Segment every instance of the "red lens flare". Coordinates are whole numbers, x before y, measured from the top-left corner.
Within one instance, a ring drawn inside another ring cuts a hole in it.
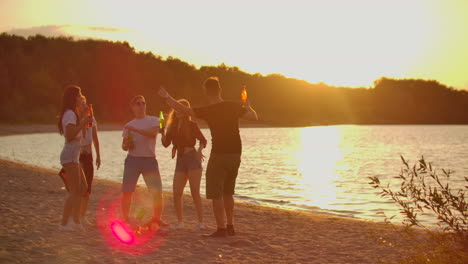
[[[133,232],[122,222],[118,220],[115,220],[111,222],[110,226],[111,230],[115,237],[125,244],[130,245],[134,243],[135,239]]]
[[[131,226],[125,222],[120,218],[121,202],[121,193],[114,190],[110,190],[100,194],[99,201],[96,208],[96,223],[102,236],[105,240],[111,249],[126,254],[137,256],[147,255],[158,250],[165,241],[167,234],[159,229],[157,225],[151,226]],[[131,217],[137,217],[137,223],[144,223],[152,217],[151,213],[143,215],[143,211],[152,211],[152,202],[151,197],[145,197],[147,196],[137,192],[133,196],[133,200],[132,204],[137,208],[143,208],[135,211],[137,211],[135,216],[131,215]]]

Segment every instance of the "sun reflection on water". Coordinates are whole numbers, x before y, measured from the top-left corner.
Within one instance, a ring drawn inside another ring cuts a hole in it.
[[[342,132],[342,127],[336,126],[330,127],[309,127],[298,130],[300,142],[294,155],[297,161],[298,169],[297,187],[303,190],[309,190],[304,193],[304,197],[310,197],[310,200],[306,199],[304,203],[309,206],[317,206],[323,208],[329,208],[331,204],[335,201],[339,191],[335,182],[341,178],[337,172],[339,168],[338,162],[343,159]],[[311,191],[314,192],[312,201]]]
[[[449,168],[457,171],[453,178],[456,188],[464,188],[463,175],[468,174],[466,159],[468,155],[468,126],[366,126],[344,125],[340,126],[297,128],[242,128],[241,132],[243,145],[242,162],[237,180],[236,192],[240,201],[282,208],[334,214],[359,218],[383,220],[376,212],[384,210],[388,216],[400,213],[398,209],[393,203],[381,198],[376,190],[370,187],[367,177],[378,176],[384,182],[391,183],[401,168],[400,153],[413,162],[423,155],[435,163],[437,168]],[[56,133],[20,135],[0,137],[0,157],[48,168],[59,169],[57,157],[63,146],[63,139]],[[95,176],[118,182],[122,181],[125,153],[121,151],[113,151],[121,141],[121,133],[117,131],[102,131],[102,158],[107,161]],[[175,163],[171,158],[170,150],[163,148],[158,140],[157,152],[164,189],[171,190]],[[110,231],[109,222],[116,218],[103,213],[106,232],[112,243],[116,242],[119,249],[129,247],[116,239]],[[142,248],[138,243],[141,237],[137,237],[133,248]],[[160,247],[152,245],[145,248],[152,251]],[[205,181],[201,182],[201,190],[205,189]],[[202,129],[209,139],[209,130]],[[423,221],[431,221],[423,215]],[[151,208],[151,200],[146,208]],[[205,153],[209,154],[209,148]]]

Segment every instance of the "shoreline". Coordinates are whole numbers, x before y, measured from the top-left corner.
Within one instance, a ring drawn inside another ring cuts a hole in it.
[[[5,136],[26,134],[43,133],[58,133],[56,125],[52,124],[0,124],[0,136]],[[317,124],[306,126],[296,126],[260,124],[248,123],[241,123],[239,128],[300,128],[318,126],[468,126],[468,124]],[[109,124],[105,123],[103,124],[98,124],[99,131],[121,131],[123,127],[123,124]],[[208,128],[208,126],[203,122],[199,122],[200,128]]]
[[[55,125],[48,124],[44,125],[5,125],[0,124],[0,136],[23,135],[39,133],[58,133]],[[251,197],[247,197],[245,198],[237,198],[243,202],[243,203],[280,209],[292,211],[306,212],[310,212],[328,216],[332,216],[343,217],[349,219],[358,219],[366,221],[366,219],[364,219],[353,217],[319,208],[316,208],[320,211],[316,211],[298,208],[290,207],[285,207],[277,205],[260,204],[255,202],[255,198]],[[103,124],[98,127],[99,131],[120,131],[122,128],[122,126],[118,124]],[[34,167],[38,165],[30,163],[22,163],[22,161],[18,161],[14,160],[6,159],[0,157],[0,160],[8,161]],[[240,128],[260,127],[253,124],[243,124]],[[200,127],[207,128],[206,124],[203,122],[199,122],[201,123]],[[109,179],[105,179],[113,183],[118,183],[118,181],[114,181]],[[43,169],[52,169],[50,168],[44,168],[40,167]]]
[[[271,204],[258,202],[259,201],[255,197],[236,195],[236,203],[241,203],[251,205],[271,208],[295,212],[300,212],[317,214],[325,216],[331,216],[362,221],[365,221],[379,223],[370,219],[355,217],[342,212],[336,212],[332,210],[329,210],[318,207],[311,207],[314,209],[309,209],[301,207],[298,207],[293,204],[292,206],[283,206],[275,203]],[[22,161],[12,160],[0,157],[0,162],[9,162],[22,165],[40,169],[43,170],[56,171],[52,168],[41,167],[40,166]],[[120,182],[116,180],[108,179],[104,178],[100,178],[100,180],[108,182],[111,184],[120,184]],[[163,192],[171,193],[170,189],[163,187]],[[203,190],[201,194],[202,199],[206,199]],[[141,188],[146,185],[137,184],[137,188]],[[188,193],[184,192],[184,195],[189,195]]]
[[[46,133],[58,133],[57,125],[51,124],[0,124],[0,136],[18,135],[23,134]],[[98,124],[98,131],[122,131],[124,124],[109,124],[103,123],[105,124]],[[243,123],[239,126],[242,128],[253,128],[274,127],[272,126],[260,124]],[[209,128],[204,122],[199,122],[199,126],[202,128]]]
[[[62,233],[57,231],[63,203],[66,193],[56,171],[0,159],[0,176],[3,183],[0,187],[0,208],[2,212],[2,223],[0,227],[0,261],[13,262],[63,263],[65,255],[71,263],[124,263],[131,261],[158,263],[374,263],[379,259],[392,263],[408,253],[405,246],[396,247],[380,242],[379,238],[385,237],[387,241],[396,241],[400,245],[410,245],[410,241],[405,241],[399,232],[383,224],[348,218],[274,208],[244,203],[236,203],[235,224],[238,234],[233,237],[214,239],[201,238],[200,231],[192,231],[192,227],[195,223],[195,212],[189,195],[184,194],[184,209],[187,229],[180,231],[169,231],[167,235],[152,240],[162,243],[156,248],[150,247],[145,254],[135,254],[130,246],[120,244],[112,237],[107,237],[94,225],[87,226],[86,233]],[[89,219],[100,225],[99,219],[100,211],[110,209],[102,207],[103,201],[119,201],[120,184],[102,179],[95,179],[89,207]],[[165,221],[174,224],[176,220],[172,204],[172,193],[164,191],[165,205],[163,216]],[[202,197],[205,221],[211,228],[215,226],[210,202]],[[135,195],[142,197],[135,202],[151,209],[151,203],[147,197],[146,188],[138,187]],[[74,247],[67,247],[71,242]]]
[[[269,202],[264,202],[252,196],[244,196],[246,197],[239,196],[237,199],[245,203],[250,204],[293,211],[308,212],[329,216],[343,217],[349,219],[354,219],[366,221],[378,221],[383,220],[379,218],[354,216],[352,211],[335,211],[331,209],[324,209],[319,207],[311,206],[309,208],[305,208],[296,204],[286,201],[284,204],[282,200],[280,200]],[[0,137],[4,136],[19,135],[24,135],[38,133],[57,133],[55,125],[10,125],[0,124]],[[99,126],[99,131],[120,131],[121,126],[117,124],[104,124]],[[28,160],[17,160],[4,157],[0,157],[0,160],[5,159],[9,161],[20,163],[25,162],[24,165],[37,166],[32,162],[28,163]],[[111,182],[118,183],[118,180],[109,179]],[[247,127],[254,127],[252,126],[244,126]],[[169,187],[164,190],[169,190]],[[380,126],[379,124],[374,126]],[[50,168],[56,168],[55,166]],[[283,205],[291,203],[288,205]]]

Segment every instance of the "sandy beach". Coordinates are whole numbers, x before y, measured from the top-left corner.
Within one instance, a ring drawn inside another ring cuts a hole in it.
[[[89,217],[91,224],[85,225],[87,231],[66,233],[58,231],[64,197],[66,193],[56,171],[0,160],[0,176],[1,180],[0,201],[1,222],[0,227],[0,263],[7,263],[378,263],[382,261],[389,263],[395,262],[407,253],[401,250],[407,242],[403,241],[399,233],[381,224],[324,215],[276,209],[248,204],[238,204],[235,212],[237,236],[225,238],[204,238],[200,235],[211,230],[215,226],[209,201],[204,199],[205,218],[210,229],[206,231],[194,231],[195,214],[190,197],[186,194],[184,202],[186,222],[186,230],[157,232],[149,239],[137,237],[135,245],[125,245],[118,241],[110,232],[108,216],[116,213],[111,211],[118,205],[120,184],[103,180],[95,179],[90,202]],[[170,193],[165,193],[164,219],[170,223],[176,223]],[[138,188],[136,195],[141,198],[134,203],[141,207],[149,209],[150,205],[144,188]],[[398,248],[384,240],[399,244]]]

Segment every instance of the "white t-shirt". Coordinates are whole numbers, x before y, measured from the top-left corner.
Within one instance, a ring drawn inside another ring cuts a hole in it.
[[[122,134],[123,138],[128,137],[130,131],[133,137],[133,143],[134,147],[128,151],[129,155],[137,157],[155,157],[156,137],[152,138],[145,136],[141,135],[141,134],[124,129]],[[134,119],[126,124],[125,126],[132,126],[138,129],[143,130],[150,130],[156,128],[154,127],[159,127],[159,118],[152,116],[146,116],[141,119]]]
[[[69,109],[64,112],[62,119],[62,126],[64,133],[64,137],[66,133],[66,129],[67,125],[71,124],[76,125],[77,123],[77,118],[75,114],[72,110]],[[82,131],[78,132],[74,139],[74,140],[79,141],[81,140],[82,136]]]
[[[92,126],[90,127],[86,126],[87,132],[85,136],[81,141],[81,145],[84,146],[89,145],[93,143],[93,128],[97,126],[97,123],[95,119],[93,118],[92,122]]]
[[[97,126],[97,123],[95,119],[93,118],[91,127],[86,126],[86,135],[82,138],[81,143],[81,152],[85,152],[92,153],[92,146],[91,148],[93,141],[93,128]]]

